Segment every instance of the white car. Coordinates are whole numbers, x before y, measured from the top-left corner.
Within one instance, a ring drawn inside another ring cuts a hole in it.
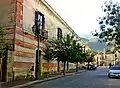
[[[108,74],[108,76],[109,78],[114,77],[120,77],[120,66],[118,65],[114,65],[116,66],[113,66],[109,69]]]

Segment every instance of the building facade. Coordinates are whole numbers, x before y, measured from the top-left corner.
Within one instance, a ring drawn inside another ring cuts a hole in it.
[[[118,63],[118,60],[116,56],[115,58],[115,54],[111,53],[105,53],[105,57],[104,58],[104,53],[99,53],[95,55],[95,61],[98,66],[108,66],[110,62],[113,66],[114,65]]]
[[[0,26],[4,28],[6,33],[7,33],[6,37],[6,41],[7,41],[10,48],[9,50],[8,48],[8,52],[7,65],[6,63],[7,68],[5,77],[4,77],[6,81],[10,81],[20,77],[21,76],[27,76],[28,72],[29,74],[30,68],[34,65],[35,67],[36,61],[35,62],[37,46],[38,44],[37,39],[33,32],[33,28],[35,24],[36,14],[39,15],[43,14],[42,15],[43,18],[38,18],[43,21],[44,18],[44,24],[40,24],[44,26],[44,27],[42,31],[44,37],[47,37],[45,38],[41,38],[40,42],[40,46],[39,48],[41,52],[41,59],[42,67],[41,65],[42,71],[46,71],[47,66],[47,62],[44,60],[43,59],[44,54],[43,50],[46,49],[46,45],[48,45],[47,39],[58,38],[62,34],[63,36],[67,34],[73,34],[73,32],[77,39],[78,37],[78,35],[74,33],[74,32],[70,26],[59,16],[56,12],[46,1],[42,0],[2,0],[0,3],[0,15],[1,19],[0,22]],[[52,61],[50,65],[50,66],[52,70],[56,70],[57,66],[56,61]],[[1,73],[3,70],[5,69],[1,69]],[[61,64],[61,69],[62,67],[62,62]],[[1,77],[3,76],[2,74]]]

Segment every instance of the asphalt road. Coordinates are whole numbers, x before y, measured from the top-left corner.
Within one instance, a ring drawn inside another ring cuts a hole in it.
[[[71,76],[69,76],[53,80],[41,83],[40,83],[26,87],[23,88],[120,88],[120,79],[111,78],[113,79],[111,79],[107,77],[107,73],[108,69],[106,68],[101,67],[101,68],[96,69],[98,70],[84,72],[82,73]]]

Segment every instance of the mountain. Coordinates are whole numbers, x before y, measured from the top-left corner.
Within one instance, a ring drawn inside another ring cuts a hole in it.
[[[84,42],[88,43],[89,41],[89,39],[81,37],[79,38]]]
[[[98,38],[92,38],[88,40],[90,41],[88,42],[98,42]]]
[[[82,37],[81,40],[87,43],[88,43],[88,45],[92,50],[97,51],[103,51],[104,47],[105,48],[107,49],[108,48],[106,44],[104,43],[100,43],[98,40],[98,38],[87,39]]]
[[[100,39],[96,38],[92,38],[92,40],[91,38],[88,44],[88,46],[92,49],[96,51],[103,51],[104,47],[106,50],[108,48],[106,44],[107,43],[102,42],[104,43],[100,43],[98,40]]]

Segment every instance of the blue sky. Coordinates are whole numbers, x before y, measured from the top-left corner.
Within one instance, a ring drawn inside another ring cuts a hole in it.
[[[97,20],[102,14],[101,6],[104,4],[105,0],[46,0],[58,13],[72,28],[78,35],[83,37],[90,38],[92,37],[91,32],[92,31],[93,31],[98,28],[99,24],[98,26]]]

